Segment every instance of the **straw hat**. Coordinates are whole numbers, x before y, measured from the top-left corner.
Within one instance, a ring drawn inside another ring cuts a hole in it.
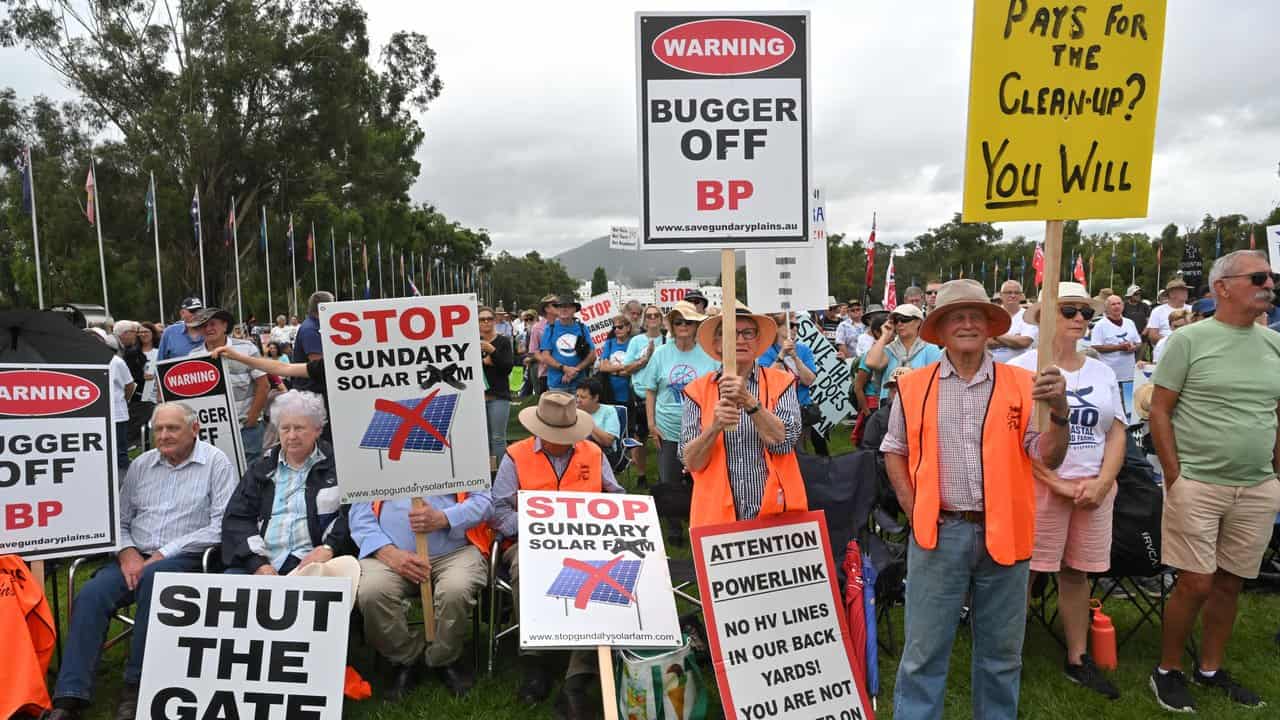
[[[1134,405],[1140,418],[1144,420],[1149,419],[1151,404],[1155,386],[1155,383],[1148,383],[1139,387],[1134,391],[1133,400]]]
[[[705,321],[708,315],[699,312],[693,304],[685,300],[682,300],[675,303],[671,310],[667,314],[667,318],[668,324],[676,315],[685,320],[700,322]]]
[[[969,279],[959,279],[946,282],[939,288],[935,307],[925,318],[919,333],[925,341],[941,345],[941,340],[937,333],[938,326],[943,318],[952,310],[970,308],[982,311],[989,321],[988,335],[992,337],[1001,335],[1008,331],[1012,318],[1002,307],[992,304],[986,293],[985,289],[979,282]]]
[[[295,569],[289,573],[290,576],[311,577],[345,577],[350,579],[352,584],[352,594],[353,600],[357,591],[361,575],[360,565],[357,559],[349,555],[345,555],[332,558],[324,563],[315,562]]]
[[[587,437],[594,426],[594,422],[589,414],[577,408],[576,399],[573,395],[559,391],[548,391],[541,395],[536,406],[524,408],[518,415],[519,422],[531,433],[546,442],[562,445],[571,445]]]
[[[1091,296],[1082,284],[1074,282],[1059,282],[1058,303],[1091,307],[1096,314],[1100,314],[1103,309],[1103,304]],[[1025,322],[1034,325],[1038,325],[1041,303],[1037,302],[1026,309],[1024,316]]]
[[[755,342],[754,356],[759,357],[775,342],[777,331],[777,324],[771,317],[754,313],[746,306],[734,300],[736,322],[746,319],[754,320],[758,329],[758,333]],[[723,320],[723,315],[709,318],[698,329],[697,340],[702,349],[715,360],[722,360],[721,341],[716,339],[716,333],[720,330]]]

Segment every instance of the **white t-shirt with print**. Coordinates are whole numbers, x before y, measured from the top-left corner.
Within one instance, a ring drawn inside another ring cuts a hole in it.
[[[1132,343],[1141,343],[1141,338],[1132,320],[1122,317],[1119,327],[1109,319],[1104,317],[1095,324],[1091,333],[1090,345],[1094,346],[1115,345],[1127,342]],[[1128,382],[1133,380],[1135,365],[1135,352],[1099,352],[1099,359],[1114,371],[1119,382]]]
[[[1171,307],[1167,302],[1154,308],[1151,312],[1147,325],[1147,329],[1157,329],[1161,338],[1169,336],[1172,332],[1169,316],[1175,309]],[[1189,304],[1184,304],[1180,309],[1189,308]]]
[[[1117,417],[1124,423],[1126,417],[1118,384],[1114,372],[1105,363],[1087,356],[1079,371],[1060,370],[1066,382],[1068,403],[1070,407],[1069,424],[1069,445],[1065,459],[1057,471],[1059,477],[1066,479],[1094,477],[1100,470],[1104,455],[1106,436]],[[1036,372],[1036,353],[1027,353],[1009,364]]]
[[[995,362],[1008,363],[1021,356],[1029,350],[1035,348],[1038,335],[1038,326],[1025,322],[1025,309],[1021,309],[1012,318],[1010,329],[1004,334],[1022,336],[1032,338],[1032,343],[1027,349],[1015,349],[1002,346],[993,348],[992,353]],[[1033,362],[1032,370],[1036,369]]]

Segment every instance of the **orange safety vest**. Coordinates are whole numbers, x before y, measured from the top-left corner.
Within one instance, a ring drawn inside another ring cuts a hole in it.
[[[487,558],[490,554],[495,535],[494,531],[486,521],[468,529],[465,534],[469,541]],[[371,503],[375,518],[380,518],[383,501],[379,500]],[[467,492],[461,492],[456,495],[457,503],[465,502],[468,496]]]
[[[733,522],[738,519],[728,471],[727,457],[722,437],[721,442],[713,443],[707,464],[701,470],[691,471],[694,482],[690,512],[690,528],[708,525]],[[759,517],[791,511],[807,511],[807,496],[795,453],[773,454],[766,447],[763,459],[767,472]],[[707,430],[714,422],[714,409],[720,398],[717,380],[720,373],[709,373],[686,385],[684,394],[701,408],[702,429]],[[784,393],[794,381],[791,373],[771,368],[759,368],[762,409],[773,413]]]
[[[982,425],[980,440],[985,521],[985,541],[987,550],[994,561],[1003,566],[1031,558],[1034,533],[1035,507],[1032,464],[1023,447],[1023,439],[1031,416],[1033,375],[1028,370],[993,362],[992,394]],[[908,450],[908,472],[915,499],[911,523],[916,541],[922,548],[931,550],[936,547],[940,506],[940,479],[938,419],[938,380],[940,363],[936,362],[901,377],[898,383],[899,402],[904,412]]]
[[[25,562],[16,555],[0,556],[0,631],[6,639],[4,679],[0,681],[0,717],[6,718],[21,713],[37,715],[51,706],[45,678],[56,640],[56,627],[42,588],[35,580]]]
[[[535,438],[530,437],[508,446],[507,451],[515,466],[520,490],[550,491],[602,492],[602,461],[603,453],[599,445],[587,439],[574,443],[570,461],[563,474],[558,476],[550,459],[544,452],[534,449]]]

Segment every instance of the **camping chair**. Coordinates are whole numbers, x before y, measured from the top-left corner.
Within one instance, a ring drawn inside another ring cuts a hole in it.
[[[502,547],[502,539],[495,539],[491,547],[489,559],[488,596],[487,674],[493,676],[498,643],[506,636],[518,631],[519,623],[513,622],[499,630],[499,623],[515,618],[517,610],[514,591],[507,568],[501,561]]]
[[[627,472],[630,478],[630,467],[632,463],[630,453],[633,448],[638,447],[643,444],[632,438],[630,433],[628,408],[624,405],[611,405],[618,417],[620,430],[613,447],[606,452],[610,459],[611,467],[616,475],[620,473]]]

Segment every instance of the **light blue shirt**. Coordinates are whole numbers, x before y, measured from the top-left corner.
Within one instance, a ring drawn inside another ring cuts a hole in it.
[[[597,427],[612,435],[616,439],[621,436],[620,429],[620,424],[616,408],[612,405],[602,404],[598,408],[591,416]]]
[[[317,446],[299,469],[289,465],[282,451],[279,455],[279,460],[273,480],[275,486],[272,511],[263,539],[266,556],[274,568],[280,569],[290,555],[302,558],[314,549],[310,532],[306,499],[306,480],[312,467],[325,457]]]
[[[661,334],[655,338],[651,338],[644,334],[640,334],[630,339],[625,358],[625,362],[630,363],[639,360],[644,354],[651,340],[654,345],[655,351],[670,342],[667,336]],[[640,400],[643,400],[650,381],[652,363],[650,362],[632,374],[631,378],[632,386]]]
[[[359,549],[359,558],[370,557],[384,546],[391,545],[410,552],[416,552],[416,537],[409,524],[408,513],[412,506],[411,498],[402,498],[382,502],[380,515],[375,516],[371,503],[360,503],[351,506],[348,520],[352,537]],[[492,511],[492,499],[489,491],[469,492],[465,501],[459,503],[455,494],[428,496],[424,500],[445,515],[449,522],[449,527],[428,533],[428,553],[431,558],[458,550],[469,543],[466,533],[469,529],[489,519]]]
[[[121,488],[120,505],[121,548],[133,547],[143,554],[161,553],[166,558],[186,553],[194,553],[221,543],[222,517],[238,482],[235,466],[220,449],[196,439],[191,455],[176,466],[171,464],[155,449],[145,452],[130,465]]]
[[[881,378],[886,379],[890,378],[894,370],[900,365],[904,365],[913,369],[924,367],[938,361],[942,358],[942,349],[917,337],[909,353],[905,349],[901,341],[896,339],[885,347],[887,363],[881,374]],[[888,395],[888,387],[881,386],[880,397],[885,399]]]
[[[648,364],[649,376],[646,382],[646,390],[655,393],[655,421],[664,439],[679,442],[684,400],[684,388],[699,377],[720,368],[720,363],[709,356],[700,346],[696,345],[689,351],[682,352],[674,342],[655,350]]]

